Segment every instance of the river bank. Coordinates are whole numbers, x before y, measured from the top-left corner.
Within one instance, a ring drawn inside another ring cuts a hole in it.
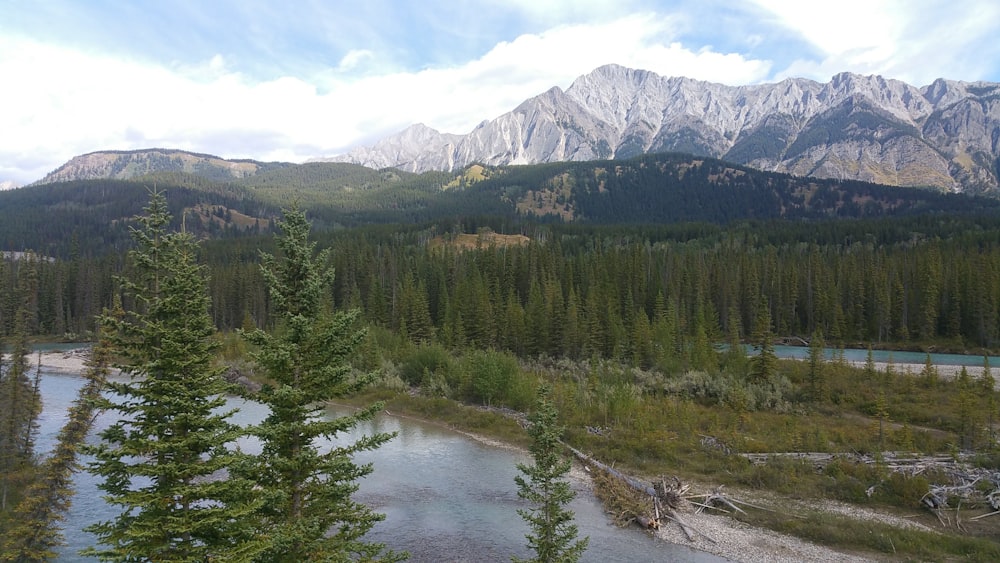
[[[786,562],[809,561],[867,561],[872,559],[837,551],[790,536],[747,524],[730,517],[709,511],[698,513],[692,504],[681,513],[686,523],[701,533],[690,540],[677,525],[664,521],[663,527],[654,533],[660,540],[720,556],[733,561],[763,561]],[[909,525],[910,521],[851,506],[828,503],[815,506],[797,503],[803,511],[820,510],[849,517],[890,523],[894,525]],[[70,373],[83,371],[86,357],[85,349],[42,353],[41,363],[48,370]],[[593,485],[586,467],[575,462],[570,476],[575,488],[593,493]],[[466,436],[487,445],[524,452],[523,448],[472,432],[460,430]],[[767,499],[759,492],[753,492],[756,497],[749,501],[760,505],[787,506],[787,499]],[[415,416],[394,410],[385,416],[411,418],[434,424],[441,424],[424,416]],[[711,491],[712,486],[689,482],[694,494]],[[732,498],[748,500],[748,491],[729,491]],[[896,365],[901,372],[907,369]]]
[[[89,348],[75,348],[67,350],[42,352],[40,359],[41,366],[47,369],[64,373],[81,373],[85,368],[85,362],[89,354]],[[38,355],[32,355],[28,357],[32,370],[37,367],[36,360],[40,360]]]

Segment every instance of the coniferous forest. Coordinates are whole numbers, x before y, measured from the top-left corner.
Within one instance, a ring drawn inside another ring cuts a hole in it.
[[[183,251],[161,267],[187,267],[181,291],[205,296],[189,327],[197,327],[198,372],[210,379],[221,371],[214,362],[256,367],[267,384],[258,398],[278,414],[251,431],[274,446],[258,459],[232,459],[233,489],[220,491],[256,525],[274,530],[269,544],[241,544],[247,529],[236,530],[218,553],[248,552],[248,560],[276,560],[278,553],[303,553],[333,539],[303,532],[331,526],[319,509],[295,500],[345,492],[311,492],[313,483],[288,477],[304,462],[318,475],[344,460],[291,455],[303,448],[289,427],[321,434],[328,428],[302,426],[313,415],[299,404],[306,396],[388,402],[390,408],[525,442],[494,409],[529,412],[544,403],[547,421],[571,446],[638,472],[696,475],[736,486],[879,506],[920,508],[935,475],[903,476],[841,460],[820,469],[780,458],[758,466],[737,455],[782,452],[901,452],[974,456],[977,467],[997,470],[997,397],[988,363],[979,378],[940,379],[930,362],[919,375],[823,358],[822,346],[996,354],[1000,351],[1000,206],[996,201],[851,182],[803,180],[680,155],[652,155],[626,161],[471,169],[455,175],[366,171],[341,165],[280,168],[239,184],[168,173],[137,182],[95,181],[24,188],[0,197],[0,240],[7,244],[0,266],[0,337],[10,353],[0,390],[4,429],[3,485],[13,504],[31,485],[31,421],[38,411],[25,361],[29,338],[88,342],[109,339],[140,373],[161,366],[124,334],[156,326],[135,313],[152,307],[148,289],[122,282],[147,274],[150,241],[135,238],[153,184],[159,225]],[[931,558],[973,553],[988,561],[1000,552],[989,532],[955,533],[944,543],[916,534],[892,541],[855,539],[850,523],[824,520],[801,526],[758,514],[755,523],[849,549]],[[355,552],[377,554],[383,547],[355,543],[376,517],[361,506],[348,505],[357,528],[341,539]],[[137,541],[123,519],[97,529],[111,553]],[[263,489],[273,501],[263,508],[245,494],[254,477],[266,474],[289,486]],[[778,360],[771,348],[779,340],[810,345],[809,362]],[[127,450],[104,450],[109,492],[130,500],[113,476]],[[327,350],[340,371],[329,372],[315,350],[342,337],[350,346]],[[125,386],[119,394],[159,393],[163,390]],[[234,429],[212,418],[220,436]],[[193,554],[214,538],[188,544]]]
[[[336,305],[359,309],[368,322],[404,333],[413,340],[508,350],[520,356],[604,357],[651,365],[668,358],[702,330],[712,342],[750,334],[764,301],[776,335],[804,337],[820,330],[830,343],[910,347],[924,345],[955,350],[996,350],[1000,341],[1000,221],[990,217],[926,217],[802,223],[775,221],[721,226],[706,224],[623,227],[526,224],[518,237],[497,236],[488,226],[477,227],[478,234],[462,237],[469,225],[377,226],[318,234],[338,275],[329,297]],[[107,254],[98,257],[51,260],[35,255],[0,263],[0,335],[14,334],[20,293],[30,292],[28,334],[52,336],[93,335],[95,315],[110,302],[124,264],[121,255]],[[213,321],[219,330],[267,326],[273,314],[259,266],[258,250],[270,246],[268,237],[205,241],[199,252],[209,271]],[[641,350],[649,331],[667,332],[676,346],[671,350]]]

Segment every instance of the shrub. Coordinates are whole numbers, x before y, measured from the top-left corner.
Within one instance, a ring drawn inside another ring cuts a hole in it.
[[[411,386],[420,386],[427,373],[433,374],[439,371],[448,369],[451,359],[450,354],[442,346],[435,344],[415,346],[402,361],[400,372],[401,378]]]
[[[492,350],[484,351],[471,351],[462,359],[462,369],[467,375],[469,383],[469,399],[488,405],[502,403],[507,400],[516,376],[520,373],[519,364],[514,356]]]
[[[930,485],[927,479],[923,475],[908,476],[898,472],[894,472],[876,488],[876,498],[880,501],[899,506],[905,506],[916,508],[920,506],[920,499],[929,491]]]

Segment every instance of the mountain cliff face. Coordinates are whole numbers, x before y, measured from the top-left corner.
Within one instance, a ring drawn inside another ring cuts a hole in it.
[[[628,157],[651,152],[678,151],[720,158],[766,170],[827,178],[854,179],[894,185],[935,187],[946,191],[997,192],[1000,163],[1000,84],[959,82],[940,79],[921,89],[896,80],[843,73],[824,84],[804,79],[787,79],[778,83],[734,87],[609,65],[577,79],[566,91],[556,88],[528,100],[509,113],[481,124],[466,135],[443,134],[420,124],[370,146],[328,159],[379,167],[397,167],[406,171],[453,170],[475,162],[493,165]]]
[[[156,172],[186,172],[217,180],[228,180],[252,176],[262,171],[290,165],[282,163],[263,163],[251,160],[227,160],[215,156],[168,149],[148,149],[132,151],[100,151],[77,156],[47,175],[35,184],[43,184],[55,182],[106,178],[117,179],[129,179]]]

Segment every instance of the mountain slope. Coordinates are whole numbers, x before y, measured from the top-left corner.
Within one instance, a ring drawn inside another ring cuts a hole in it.
[[[675,153],[657,153],[620,160],[551,163],[542,165],[499,167],[485,180],[454,196],[452,206],[485,214],[499,214],[505,209],[517,216],[538,220],[605,224],[698,222],[721,223],[744,220],[765,219],[809,220],[831,218],[856,218],[948,213],[998,213],[1000,201],[963,194],[944,194],[934,190],[893,187],[852,180],[814,179],[765,172],[715,159]]]
[[[171,149],[145,149],[129,151],[100,151],[77,156],[47,175],[35,184],[44,184],[63,181],[98,179],[113,179],[128,180],[153,173],[176,172],[195,174],[202,177],[222,181],[248,177],[264,171],[290,166],[290,163],[263,163],[251,160],[229,160],[210,155]]]
[[[54,255],[71,251],[56,241],[75,240],[76,249],[86,255],[120,251],[128,242],[128,220],[142,211],[152,185],[165,192],[175,220],[200,237],[241,237],[265,232],[281,207],[294,203],[307,211],[317,230],[376,224],[454,223],[513,225],[538,222],[607,224],[724,223],[747,220],[888,217],[908,215],[979,214],[996,219],[1000,216],[1000,199],[941,193],[935,190],[891,187],[857,181],[809,178],[766,172],[716,159],[679,153],[656,153],[626,159],[558,162],[533,165],[471,166],[460,174],[432,172],[416,175],[394,170],[377,171],[351,164],[314,163],[290,166],[237,181],[218,181],[183,172],[162,172],[127,181],[108,179],[57,182],[0,192],[0,250],[34,250]],[[540,130],[535,143],[547,139]]]
[[[496,165],[628,157],[651,152],[677,151],[719,158],[767,170],[826,178],[855,179],[892,185],[933,187],[947,191],[997,192],[1000,158],[1000,84],[939,80],[921,89],[897,80],[841,73],[825,84],[803,79],[787,79],[778,83],[734,87],[608,65],[580,77],[564,92],[557,87],[528,100],[507,114],[483,123],[466,135],[444,135],[420,124],[370,146],[325,160],[398,167],[407,171],[456,170],[475,162]]]
[[[67,257],[72,254],[89,255],[120,253],[131,244],[130,227],[134,217],[141,214],[148,203],[152,182],[106,179],[95,179],[32,185],[0,193],[0,250],[33,251],[56,257]],[[278,207],[257,199],[250,189],[193,176],[186,178],[179,174],[172,178],[166,174],[156,179],[157,190],[166,194],[168,207],[173,219],[172,228],[183,228],[196,236],[208,238],[237,237],[266,232],[272,219],[280,213]]]

